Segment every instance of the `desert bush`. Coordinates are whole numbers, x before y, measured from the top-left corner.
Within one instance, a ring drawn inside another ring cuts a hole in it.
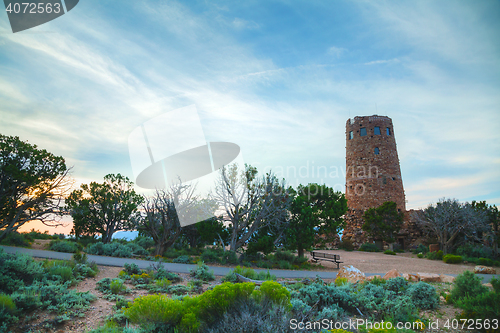
[[[417,256],[419,258],[424,258],[424,254],[422,253],[418,253]]]
[[[74,253],[81,249],[80,245],[74,242],[66,240],[52,240],[49,245],[49,250],[60,252],[70,253]]]
[[[370,243],[364,243],[359,247],[359,251],[372,252],[380,252],[380,250],[376,244]]]
[[[404,294],[406,290],[408,287],[408,281],[407,281],[402,277],[398,277],[394,278],[388,279],[384,285],[384,289],[392,291],[397,295]]]
[[[494,261],[488,258],[479,258],[478,260],[478,264],[480,265],[489,266],[493,266]]]
[[[461,263],[462,261],[462,257],[458,255],[448,254],[444,256],[443,257],[443,261],[446,263],[454,264],[457,263]]]
[[[182,295],[188,293],[190,290],[190,288],[186,286],[182,285],[171,285],[167,287],[166,291],[171,294],[180,295]]]
[[[140,273],[142,274],[132,274],[130,277],[133,284],[148,284],[152,282],[153,281],[153,277],[151,274],[144,272]]]
[[[118,241],[113,241],[113,242],[105,244],[101,242],[96,243],[88,245],[86,251],[87,253],[95,255],[102,255],[116,257],[132,257],[134,251],[138,254],[142,253],[147,254],[143,248],[136,244],[132,243],[126,245],[122,244]]]
[[[154,279],[163,279],[165,278],[169,280],[174,283],[182,281],[182,278],[178,275],[174,273],[167,271],[164,266],[160,263],[155,264],[157,265],[151,265],[150,268],[151,272],[153,272]]]
[[[10,294],[25,285],[31,284],[34,280],[42,277],[45,272],[41,262],[35,262],[32,257],[24,254],[7,254],[4,250],[0,248],[0,291]]]
[[[14,302],[10,296],[0,293],[0,332],[8,332],[7,327],[14,323],[19,319],[15,316],[16,310],[16,306]]]
[[[125,263],[124,266],[124,270],[129,276],[133,274],[140,274],[141,272],[137,264],[133,263],[131,264]]]
[[[423,282],[417,282],[419,283],[411,284],[408,288],[407,293],[416,307],[423,310],[431,310],[437,308],[439,304],[439,296],[437,293],[435,288],[431,285],[427,283]]]
[[[291,313],[285,307],[268,302],[264,303],[260,303],[251,298],[238,301],[226,311],[220,319],[214,323],[211,327],[206,329],[206,333],[225,333],[223,332],[240,333],[249,332],[249,327],[254,332],[294,332],[290,327],[290,321],[292,317]]]
[[[432,260],[442,260],[444,254],[442,250],[438,250],[440,251],[430,252],[429,251],[426,255],[426,258]]]
[[[457,254],[463,256],[461,257],[482,258],[495,259],[495,254],[492,248],[483,245],[479,245],[467,244],[457,248]]]
[[[494,320],[500,318],[500,280],[493,278],[491,281],[494,287],[494,291],[488,291],[477,294],[469,294],[466,296],[455,301],[456,306],[465,310],[460,314],[459,319],[470,319],[481,320],[484,326],[487,320],[491,325]],[[485,326],[479,331],[490,331],[491,326],[488,328]]]
[[[190,270],[190,276],[203,281],[211,281],[215,280],[214,274],[213,271],[210,271],[208,266],[202,262],[199,262],[196,268]]]
[[[222,252],[215,249],[207,248],[209,249],[205,249],[201,255],[200,258],[203,262],[210,263],[221,263],[220,252]]]
[[[396,252],[390,250],[386,250],[382,253],[389,255],[396,255]]]
[[[465,271],[457,276],[454,282],[453,287],[448,297],[447,296],[447,301],[451,303],[456,303],[456,302],[465,298],[470,298],[476,295],[484,294],[488,291],[487,287],[483,286],[480,278],[473,273],[469,271]]]
[[[73,272],[72,268],[67,266],[57,265],[53,266],[48,269],[48,274],[53,278],[59,279],[63,282],[70,281],[74,279]]]
[[[429,251],[428,247],[422,244],[420,244],[412,251],[415,255],[416,254],[420,253],[425,254]]]
[[[269,271],[266,272],[262,271],[258,273],[253,269],[242,266],[236,266],[233,270],[229,270],[231,271],[223,278],[223,281],[230,282],[234,282],[232,283],[238,282],[238,279],[235,273],[239,274],[247,278],[255,280],[276,280],[276,276],[269,273]]]
[[[125,291],[126,289],[126,287],[124,285],[123,280],[119,279],[113,279],[110,283],[110,290],[112,294],[119,294]]]
[[[13,246],[22,247],[30,247],[30,239],[25,236],[27,235],[14,231],[9,233],[8,233],[4,239],[0,242],[1,245]]]
[[[348,283],[348,279],[347,278],[343,278],[337,277],[339,278],[336,278],[334,282],[336,286],[340,286],[344,285]]]
[[[328,307],[336,304],[349,311],[354,309],[356,305],[356,301],[348,291],[349,289],[341,287],[337,287],[334,285],[325,285],[317,283],[313,283],[313,284],[305,286],[298,291],[298,293],[293,293],[291,297],[299,298],[308,305],[317,309],[317,311],[321,311],[324,307]]]
[[[347,239],[342,239],[339,245],[339,248],[348,251],[353,251],[354,249],[354,245],[352,241],[353,240]]]
[[[190,256],[184,255],[182,255],[178,257],[173,259],[172,262],[174,263],[191,264],[193,263],[192,258]]]

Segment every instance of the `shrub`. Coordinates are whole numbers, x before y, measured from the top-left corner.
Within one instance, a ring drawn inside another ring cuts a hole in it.
[[[479,265],[492,266],[493,266],[494,261],[488,258],[479,258],[478,263]]]
[[[484,324],[486,319],[490,321],[500,318],[500,305],[499,280],[495,279],[492,279],[492,285],[494,285],[494,291],[489,291],[477,294],[471,294],[456,301],[455,304],[458,307],[464,309],[463,313],[458,317],[461,319],[480,319]],[[482,331],[490,331],[483,328]]]
[[[447,299],[450,303],[454,303],[465,298],[470,298],[482,294],[486,293],[488,291],[487,287],[483,286],[481,282],[480,278],[473,273],[469,271],[465,271],[457,276],[454,283],[453,287]]]
[[[201,255],[200,258],[203,262],[210,263],[221,263],[221,260],[219,252],[214,249],[205,249]]]
[[[382,253],[389,255],[396,255],[396,252],[390,250],[386,250]]]
[[[342,239],[339,245],[339,248],[348,251],[353,251],[354,249],[354,245],[351,239]]]
[[[110,283],[110,290],[112,294],[118,294],[125,291],[126,289],[126,287],[124,285],[122,280],[120,279],[113,279]]]
[[[116,257],[132,257],[133,252],[129,246],[122,244],[117,241],[110,243],[104,244],[100,242],[93,244],[87,245],[87,253],[97,255],[102,255]]]
[[[190,290],[190,288],[186,286],[182,285],[171,285],[167,287],[167,292],[172,294],[179,295],[185,294],[189,292]]]
[[[336,286],[340,286],[344,285],[348,283],[348,279],[347,278],[343,278],[337,277],[339,278],[336,278],[334,282]]]
[[[34,280],[42,277],[45,272],[44,268],[42,266],[42,262],[35,262],[32,257],[24,254],[7,254],[4,250],[0,248],[0,291],[10,294],[25,285],[31,284]]]
[[[461,263],[462,261],[462,257],[458,255],[448,254],[443,257],[443,261],[446,263],[454,264],[457,263]]]
[[[59,279],[63,282],[69,281],[73,280],[73,272],[71,267],[65,266],[56,265],[51,267],[48,270],[48,274]]]
[[[192,264],[193,263],[192,258],[190,256],[184,255],[182,255],[172,260],[173,263]]]
[[[418,253],[417,256],[419,258],[423,258],[424,256],[424,254],[422,253]]]
[[[429,310],[436,309],[439,304],[439,296],[436,291],[436,290],[433,286],[428,284],[424,282],[417,282],[419,283],[411,284],[408,289],[407,293],[417,308],[424,310]]]
[[[413,251],[414,254],[416,254],[420,253],[425,254],[429,251],[428,247],[422,244],[419,244]]]
[[[351,311],[355,305],[355,302],[353,298],[347,291],[347,289],[341,287],[337,287],[333,285],[325,285],[317,283],[313,283],[313,284],[305,286],[298,291],[298,294],[293,294],[293,297],[301,299],[305,304],[314,307],[317,311],[321,311],[324,307],[328,307],[337,304],[343,308]]]
[[[173,282],[178,282],[182,281],[182,278],[177,275],[177,274],[167,271],[161,263],[157,263],[156,265],[151,265],[150,268],[153,273],[154,278],[157,279],[161,279],[165,278]]]
[[[136,274],[140,274],[141,272],[137,264],[133,263],[131,264],[125,263],[124,265],[124,269],[128,276],[129,275]]]
[[[394,278],[388,279],[384,285],[384,289],[392,291],[396,294],[403,294],[406,290],[408,286],[408,281],[407,281],[402,277],[398,277]]]
[[[463,256],[461,257],[483,258],[495,259],[495,255],[493,250],[489,247],[483,245],[479,245],[467,244],[458,248],[457,249],[457,254]]]
[[[380,252],[380,250],[376,244],[370,243],[364,243],[359,247],[359,251],[372,252]]]
[[[21,234],[15,231],[8,233],[5,238],[1,241],[1,245],[13,246],[24,247],[30,247],[30,240],[23,234]]]
[[[55,240],[51,241],[49,246],[49,250],[60,252],[70,253],[74,253],[78,251],[79,249],[78,245],[77,243],[65,240]]]
[[[199,262],[201,263],[198,263],[197,267],[191,270],[190,271],[190,276],[203,281],[211,281],[215,280],[214,274],[213,271],[209,271],[209,267],[205,264],[203,262]]]
[[[155,243],[153,239],[149,237],[139,236],[133,240],[133,243],[135,243],[142,247],[143,249],[147,250],[155,246]]]
[[[282,305],[288,307],[290,306],[290,292],[284,287],[278,283],[274,281],[266,281],[262,283],[259,289],[263,296],[267,298],[276,304]]]
[[[0,310],[4,310],[12,314],[15,312],[16,308],[16,306],[14,302],[10,296],[9,295],[1,294],[0,292]]]
[[[133,283],[136,284],[149,284],[153,279],[151,275],[145,272],[144,272],[140,274],[132,274],[130,277]]]
[[[438,250],[440,251],[432,252],[428,252],[425,257],[431,260],[442,260],[443,258],[443,254],[444,254],[442,250]]]

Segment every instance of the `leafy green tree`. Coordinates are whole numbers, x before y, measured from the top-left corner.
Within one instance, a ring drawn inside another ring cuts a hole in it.
[[[119,174],[109,174],[104,177],[104,183],[91,182],[90,184],[82,184],[80,189],[75,190],[70,194],[66,200],[67,207],[73,219],[74,226],[72,232],[76,237],[85,236],[92,236],[98,234],[102,235],[102,242],[107,243],[111,241],[113,235],[116,231],[133,229],[135,225],[134,222],[139,216],[137,208],[142,203],[143,197],[136,193],[133,187],[133,183],[126,177]]]
[[[366,232],[376,240],[381,240],[390,243],[394,243],[394,235],[398,233],[403,224],[404,213],[398,211],[396,203],[391,201],[382,203],[382,205],[376,208],[371,208],[365,211],[363,217],[365,221],[361,229]]]
[[[63,157],[59,157],[26,142],[21,141],[18,137],[0,135],[0,240],[6,237],[8,233],[15,231],[24,224],[30,221],[37,220],[49,226],[61,225],[58,218],[64,213],[60,208],[63,202],[63,197],[69,188],[68,171]]]
[[[469,240],[474,240],[481,241],[480,237],[483,233],[492,230],[488,223],[488,219],[485,211],[476,209],[469,203],[461,203],[454,199],[443,199],[439,200],[435,205],[430,205],[424,210],[415,212],[414,218],[423,229],[428,231],[437,237],[442,249],[445,254],[450,252],[461,243],[456,241],[460,234],[464,234]]]
[[[343,194],[325,185],[320,185],[313,183],[304,186],[299,184],[290,208],[291,218],[286,230],[286,247],[298,250],[299,257],[303,257],[304,250],[313,246],[316,234],[331,233],[337,234],[343,227],[344,223],[343,216],[347,210],[347,201]]]
[[[224,211],[223,216],[224,221],[230,231],[229,246],[231,251],[235,251],[249,241],[258,232],[260,228],[271,225],[276,226],[287,222],[287,216],[286,212],[291,202],[291,196],[285,186],[284,181],[280,181],[273,174],[268,173],[261,178],[257,178],[257,168],[246,165],[245,170],[238,170],[236,163],[222,169],[212,197]]]

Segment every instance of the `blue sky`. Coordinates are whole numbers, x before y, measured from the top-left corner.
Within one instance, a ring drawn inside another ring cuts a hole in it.
[[[101,181],[107,173],[121,173],[133,178],[128,148],[128,135],[138,126],[159,114],[196,104],[207,141],[232,141],[241,147],[244,160],[262,170],[271,168],[293,185],[319,182],[344,190],[345,150],[345,123],[349,117],[377,114],[390,116],[393,120],[408,208],[424,207],[445,196],[464,201],[483,200],[500,206],[500,20],[500,3],[496,1],[244,1],[82,1],[71,12],[49,23],[15,34],[11,32],[6,13],[0,12],[0,134],[18,136],[65,158],[77,182]],[[322,166],[339,173],[318,176],[311,173]]]

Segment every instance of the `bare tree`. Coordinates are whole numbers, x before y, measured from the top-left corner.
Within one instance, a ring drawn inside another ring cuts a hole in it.
[[[483,212],[475,210],[471,204],[467,203],[461,203],[454,199],[446,199],[444,198],[434,205],[429,205],[426,209],[415,213],[415,218],[418,224],[424,229],[434,234],[438,239],[443,251],[445,254],[451,252],[453,248],[459,245],[455,241],[462,232],[467,238],[479,241],[482,233],[489,230],[486,216]]]
[[[248,165],[244,171],[238,170],[237,164],[222,168],[222,169],[214,190],[211,196],[215,200],[224,211],[223,219],[230,229],[230,235],[229,246],[231,251],[235,251],[247,242],[261,227],[268,226],[276,227],[276,226],[287,222],[288,216],[286,212],[290,204],[292,197],[285,188],[284,181],[280,182],[275,176],[270,173],[267,174],[260,179],[257,178],[257,169]]]
[[[191,208],[196,207],[199,211],[199,205],[195,205],[198,198],[194,196],[195,187],[180,183],[171,187],[167,190],[156,190],[154,197],[144,197],[144,201],[142,205],[143,217],[138,223],[138,230],[150,235],[156,244],[155,255],[162,255],[165,250],[174,244],[181,234],[181,221],[184,215],[193,213]]]

